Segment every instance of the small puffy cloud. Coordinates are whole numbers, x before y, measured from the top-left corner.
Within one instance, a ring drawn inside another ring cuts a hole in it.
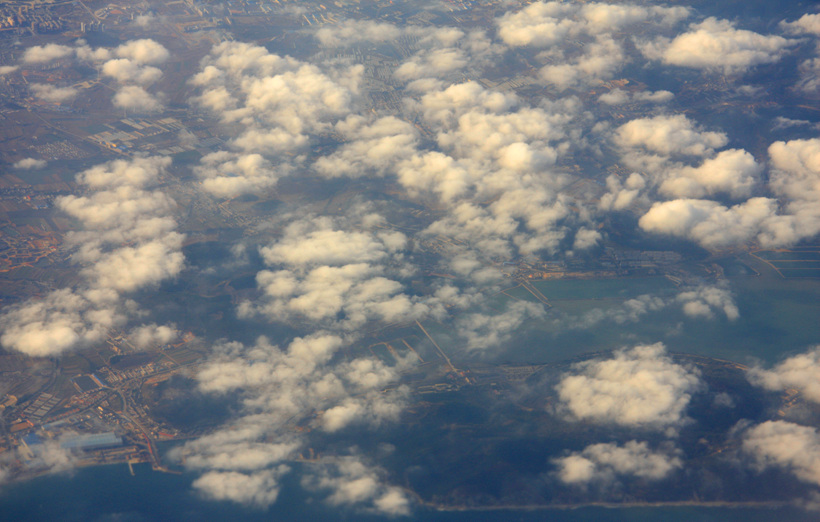
[[[112,58],[112,52],[110,49],[102,47],[94,48],[90,47],[82,41],[79,41],[75,51],[78,59],[90,62],[97,63],[106,61]]]
[[[118,82],[132,82],[144,85],[150,85],[159,80],[162,76],[162,71],[155,67],[141,65],[134,61],[124,58],[108,60],[103,65],[102,70],[102,74],[115,78]]]
[[[313,220],[300,220],[289,225],[281,239],[270,246],[261,248],[260,252],[267,263],[273,265],[282,264],[296,267],[304,265],[332,265],[379,261],[405,248],[406,238],[401,232],[380,232],[349,231],[334,229],[332,221],[326,217]]]
[[[421,83],[437,79],[454,81],[462,79],[465,75],[481,74],[478,72],[493,65],[506,48],[493,42],[482,30],[472,30],[467,32],[451,27],[416,27],[410,26],[405,29],[407,37],[413,39],[418,50],[395,69],[394,77],[402,81],[413,81],[412,90],[420,89]]]
[[[768,245],[776,246],[793,244],[801,239],[812,237],[820,232],[820,138],[804,140],[794,140],[786,142],[775,142],[768,148],[772,168],[769,184],[775,194],[785,201],[781,214],[769,220],[762,234],[762,241]]]
[[[58,440],[50,440],[32,447],[30,446],[33,455],[33,459],[28,465],[33,468],[38,469],[43,469],[50,473],[65,471],[73,468],[77,463],[77,456],[70,451],[61,447],[61,443],[67,439],[71,438],[75,434],[67,433],[60,436]]]
[[[820,14],[806,14],[794,22],[781,21],[780,27],[791,34],[811,34],[820,36]]]
[[[511,46],[529,46],[544,47],[558,43],[577,29],[578,23],[567,17],[575,11],[575,6],[561,2],[535,2],[515,13],[507,13],[497,20],[498,30],[498,35],[503,42]]]
[[[806,127],[813,126],[812,122],[808,120],[801,120],[778,116],[773,121],[772,130],[776,131],[780,131],[796,127]]]
[[[659,343],[616,351],[612,359],[596,359],[574,365],[570,374],[562,378],[556,387],[562,407],[575,419],[592,422],[634,427],[662,428],[678,425],[685,420],[685,411],[693,394],[700,386],[700,380],[696,371],[674,363],[666,353],[663,344]]]
[[[143,28],[151,28],[156,26],[162,19],[152,13],[148,13],[135,16],[133,21],[133,25]]]
[[[753,458],[758,468],[762,470],[768,467],[777,467],[782,468],[794,474],[798,479],[811,484],[820,486],[820,435],[815,428],[779,420],[765,422],[749,429],[743,434],[742,451]]]
[[[170,55],[167,49],[159,43],[150,39],[142,39],[138,40],[132,40],[125,43],[116,48],[115,53],[121,58],[128,58],[140,64],[158,64],[167,61]]]
[[[634,101],[640,102],[661,103],[665,103],[672,100],[675,96],[672,92],[664,90],[657,91],[641,91],[633,93],[632,97]]]
[[[273,271],[265,270],[257,273],[257,284],[265,294],[260,303],[254,304],[247,302],[240,305],[239,314],[244,317],[260,314],[274,320],[284,321],[301,318],[316,322],[340,322],[338,326],[353,329],[360,327],[370,320],[389,322],[419,318],[427,313],[426,307],[402,293],[403,284],[380,275],[380,270],[362,263],[340,266],[322,266],[308,270],[303,275],[287,270]]]
[[[52,291],[42,299],[25,301],[25,303],[7,308],[0,318],[0,323],[3,327],[0,342],[3,346],[33,357],[46,357],[55,356],[78,346],[86,346],[104,339],[109,329],[122,324],[124,318],[117,310],[115,304],[107,300],[97,303],[68,289]]]
[[[142,113],[153,113],[162,111],[164,107],[160,100],[140,86],[132,85],[127,85],[119,88],[112,100],[113,105],[116,107]]]
[[[681,307],[688,316],[695,318],[714,319],[716,315],[724,315],[730,320],[735,320],[740,316],[732,294],[726,285],[704,285],[684,289],[676,296],[669,298],[664,298],[647,294],[626,300],[619,306],[602,308],[595,308],[586,312],[578,319],[563,319],[555,326],[576,329],[586,329],[605,321],[609,321],[619,324],[632,323],[644,320],[647,314],[676,306]]]
[[[631,5],[615,5],[595,2],[582,5],[562,2],[534,2],[517,12],[506,13],[496,20],[498,38],[511,47],[529,46],[550,49],[541,54],[548,62],[540,71],[540,79],[563,90],[610,78],[621,68],[628,58],[622,47],[622,35],[618,34],[631,25],[642,23],[657,25],[671,25],[688,16],[687,8]],[[562,49],[558,46],[571,38],[582,43],[580,52],[575,52],[570,48]]]
[[[595,2],[584,5],[581,9],[581,13],[591,31],[619,31],[625,26],[651,19],[657,20],[661,25],[672,25],[690,16],[690,9],[679,6],[672,7],[658,6],[647,7],[635,5],[615,5]]]
[[[695,318],[713,318],[715,310],[720,311],[730,320],[736,320],[740,315],[731,293],[727,288],[719,286],[702,286],[693,290],[681,292],[676,298],[677,302],[682,303],[683,310],[686,315]]]
[[[498,35],[503,42],[511,46],[522,46],[545,47],[561,43],[568,37],[583,35],[598,35],[618,32],[630,25],[643,22],[649,22],[665,26],[672,25],[689,16],[689,9],[682,7],[643,6],[626,4],[617,5],[595,2],[581,5],[555,1],[545,2],[534,2],[516,12],[507,13],[496,20]]]
[[[368,424],[376,426],[386,421],[397,421],[404,403],[387,398],[381,397],[376,393],[371,393],[364,397],[349,398],[325,411],[319,420],[321,428],[327,432],[336,432],[354,424]],[[395,380],[394,374],[390,380]]]
[[[370,20],[346,20],[338,24],[324,25],[314,33],[314,37],[325,47],[334,47],[349,46],[364,42],[379,43],[396,41],[402,34],[403,30],[394,25]]]
[[[3,65],[4,66],[0,66],[0,76],[8,74],[14,72],[19,69],[19,66]]]
[[[13,165],[14,168],[20,170],[38,170],[47,167],[47,161],[33,158],[26,158],[21,160],[20,160]]]
[[[471,350],[483,350],[500,348],[504,343],[510,340],[513,335],[525,321],[536,318],[542,318],[546,315],[543,307],[532,302],[516,301],[510,303],[503,312],[490,314],[480,313],[472,313],[461,315],[456,321],[455,326],[459,335],[467,340],[466,349]]]
[[[653,91],[641,91],[630,93],[618,87],[599,96],[598,101],[610,105],[621,105],[632,102],[635,103],[665,103],[671,101],[674,97],[673,93],[665,90]]]
[[[134,246],[126,246],[100,256],[93,265],[83,272],[96,279],[95,283],[105,288],[113,289],[119,292],[131,292],[143,287],[149,286],[174,276],[181,272],[184,265],[184,256],[180,250],[182,237],[174,232],[165,236]]]
[[[817,182],[820,177],[820,139],[815,138],[806,140],[777,141],[768,148],[772,166],[775,170],[771,185],[777,194],[796,199],[807,196],[813,199],[820,193],[820,188],[817,188]]]
[[[647,183],[646,178],[638,173],[631,173],[623,182],[619,177],[613,174],[608,176],[606,180],[606,185],[609,191],[601,197],[599,204],[600,208],[606,210],[622,210],[627,208],[638,200],[642,190],[646,187]]]
[[[299,318],[324,322],[349,329],[359,327],[371,320],[390,322],[417,319],[427,314],[431,309],[419,299],[402,294],[404,286],[399,280],[409,274],[401,259],[406,240],[402,233],[385,231],[356,231],[340,229],[328,218],[298,220],[287,227],[284,236],[274,244],[259,249],[268,266],[283,268],[259,271],[256,282],[265,295],[257,302],[246,301],[240,305],[240,315],[248,317],[260,314],[274,320],[286,321]]]
[[[597,246],[602,237],[601,233],[595,230],[582,227],[575,233],[575,237],[573,243],[573,250],[580,251],[586,250]]]
[[[286,384],[296,390],[301,380],[310,377],[317,367],[326,363],[343,343],[342,339],[336,336],[317,334],[309,337],[295,339],[284,352],[264,338],[260,338],[254,346],[249,349],[247,357],[236,357],[235,350],[245,348],[231,344],[221,347],[226,355],[219,354],[201,368],[197,378],[203,391],[213,393],[225,393],[240,388],[263,388],[273,384],[279,385]]]
[[[599,96],[598,101],[605,104],[610,105],[621,105],[625,104],[629,102],[631,98],[629,93],[621,89],[616,88],[603,94]]]
[[[172,326],[151,324],[147,324],[134,329],[127,335],[134,345],[141,349],[145,349],[152,347],[165,345],[178,338],[179,332]]]
[[[650,480],[661,480],[683,466],[683,462],[676,452],[668,450],[664,451],[651,450],[647,443],[632,440],[621,446],[614,443],[603,443],[587,446],[584,450],[553,460],[560,480],[567,484],[584,484],[592,482],[611,483],[620,477],[627,478],[638,478]]]
[[[193,483],[193,488],[209,499],[215,500],[230,501],[262,508],[269,506],[275,502],[278,496],[280,488],[280,478],[291,470],[284,465],[277,468],[258,471],[251,473],[244,473],[232,471],[210,471],[197,478]]]
[[[28,445],[25,450],[20,446],[11,449],[3,453],[0,459],[0,485],[15,478],[15,471],[19,471],[22,463],[26,474],[35,473],[58,473],[72,470],[77,464],[77,455],[68,450],[61,447],[61,442],[76,435],[76,433],[69,432],[62,435],[56,440],[50,440],[40,443]]]
[[[360,177],[374,171],[381,174],[396,164],[409,157],[416,151],[417,137],[416,129],[410,124],[393,116],[381,118],[372,123],[368,123],[360,116],[351,116],[336,125],[336,131],[351,140],[332,154],[320,157],[313,167],[325,177]]]
[[[358,506],[372,512],[390,515],[408,515],[410,508],[410,501],[400,488],[386,485],[380,476],[382,472],[377,468],[369,467],[356,457],[345,457],[336,459],[332,464],[327,464],[313,474],[306,476],[303,480],[303,485],[309,489],[320,491],[329,491],[327,502],[334,505],[349,505]]]
[[[612,78],[617,71],[623,66],[627,58],[620,44],[611,37],[599,35],[595,41],[585,46],[583,55],[571,60],[566,60],[559,64],[553,65],[547,65],[541,69],[540,76],[544,81],[561,89],[566,89],[601,80]]]
[[[72,87],[59,87],[48,84],[38,84],[32,83],[29,86],[38,98],[48,102],[60,103],[72,100],[79,94],[78,90]]]
[[[673,115],[634,119],[616,129],[615,142],[622,147],[639,147],[650,152],[666,155],[681,154],[701,156],[711,153],[716,148],[724,146],[729,141],[724,133],[703,131],[684,115]]]
[[[799,67],[800,78],[796,85],[798,90],[808,94],[816,93],[820,88],[820,58],[813,58],[802,62]]]
[[[755,239],[766,240],[759,236],[761,226],[769,217],[774,215],[777,207],[776,203],[773,199],[759,197],[750,199],[743,203],[728,208],[712,200],[679,199],[653,204],[649,211],[639,219],[639,227],[646,231],[671,235],[690,239],[707,248],[721,248],[741,244]]]
[[[204,156],[194,171],[202,180],[202,188],[212,194],[219,197],[235,197],[243,194],[254,193],[272,188],[279,180],[283,167],[278,168],[274,166],[260,154],[241,154],[219,151]]]
[[[143,188],[155,184],[163,173],[171,164],[171,158],[155,156],[156,157],[136,157],[129,161],[123,160],[116,160],[94,166],[82,172],[77,175],[77,182],[90,188],[96,190],[130,187]],[[126,193],[122,197],[129,197]]]
[[[237,471],[242,473],[253,472],[269,468],[286,459],[291,459],[299,446],[298,442],[284,439],[279,441],[261,440],[264,431],[260,425],[246,424],[244,419],[237,425],[228,430],[222,429],[188,442],[182,450],[176,449],[169,454],[173,459],[182,458],[186,467],[193,470]]]
[[[820,345],[802,354],[795,355],[784,360],[771,369],[753,368],[748,373],[749,380],[754,384],[769,390],[783,391],[789,389],[797,389],[807,399],[816,403],[820,403]]]
[[[741,73],[753,66],[776,62],[783,56],[794,42],[777,35],[763,35],[747,30],[737,29],[731,21],[717,19],[712,17],[691,26],[689,32],[679,35],[672,40],[660,39],[653,42],[647,42],[640,45],[642,51],[648,58],[660,60],[666,64],[701,69],[720,70],[727,74]]]
[[[719,152],[714,158],[707,159],[700,165],[696,167],[682,167],[671,171],[669,177],[660,184],[659,191],[664,195],[678,198],[699,197],[721,193],[725,193],[735,198],[748,197],[763,170],[763,166],[757,163],[752,155],[742,149],[730,149]]]
[[[58,59],[73,56],[74,52],[74,48],[67,46],[56,44],[47,44],[43,46],[35,46],[27,48],[24,53],[22,59],[24,63],[33,64],[46,63]]]

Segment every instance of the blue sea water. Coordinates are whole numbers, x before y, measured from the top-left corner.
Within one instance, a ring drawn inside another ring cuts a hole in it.
[[[355,510],[330,506],[306,492],[298,484],[298,475],[292,474],[285,479],[278,501],[268,509],[250,509],[230,503],[209,501],[198,497],[190,485],[197,475],[189,474],[178,475],[153,472],[148,465],[135,466],[135,476],[130,475],[127,465],[113,465],[79,469],[69,474],[44,476],[25,482],[7,485],[0,489],[0,520],[29,521],[139,522],[148,521],[246,521],[297,520],[346,521],[417,520],[450,522],[531,521],[549,520],[560,522],[607,521],[693,521],[750,522],[778,520],[798,522],[819,520],[820,514],[790,507],[771,509],[682,507],[611,508],[583,508],[568,510],[435,511],[416,507],[409,517],[386,517]]]

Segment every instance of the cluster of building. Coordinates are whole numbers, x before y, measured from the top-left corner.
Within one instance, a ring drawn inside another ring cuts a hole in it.
[[[610,268],[615,268],[624,270],[657,268],[661,266],[677,264],[682,261],[682,257],[679,253],[672,251],[651,251],[621,250],[610,247],[606,247],[604,253],[600,261],[602,266]]]
[[[126,151],[137,146],[149,150],[155,148],[155,144],[144,142],[144,140],[164,134],[186,130],[185,126],[179,120],[170,117],[153,121],[135,118],[125,118],[113,123],[105,125],[108,129],[89,136],[88,139],[106,148]],[[191,145],[186,147],[176,146],[181,150],[191,150],[195,147]]]
[[[55,32],[63,29],[63,20],[56,18],[50,13],[48,9],[34,7],[26,5],[19,5],[17,6],[0,6],[0,30],[6,29],[25,28],[29,28],[35,33]]]

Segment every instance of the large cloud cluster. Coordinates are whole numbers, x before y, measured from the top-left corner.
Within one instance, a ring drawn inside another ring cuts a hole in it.
[[[401,360],[393,367],[375,359],[359,358],[340,364],[331,364],[345,342],[341,337],[319,331],[311,336],[295,339],[283,350],[261,337],[253,346],[246,347],[238,343],[227,343],[216,347],[213,356],[203,366],[196,377],[203,392],[223,394],[242,391],[242,415],[232,425],[191,441],[174,451],[173,457],[182,460],[187,468],[206,471],[193,485],[208,497],[264,506],[274,503],[279,491],[279,478],[289,471],[286,462],[294,459],[306,444],[305,436],[286,428],[291,422],[300,422],[311,412],[319,413],[311,424],[324,432],[336,432],[354,424],[375,424],[397,420],[407,391],[400,387],[385,392],[385,386],[395,382],[406,361]],[[336,504],[370,502],[372,508],[386,512],[406,512],[408,501],[398,490],[384,486],[375,474],[356,461],[342,459],[337,473],[325,472],[317,483],[317,488],[333,490],[329,501]]]
[[[666,25],[671,25],[689,16],[689,11],[685,8],[656,6],[648,7],[627,4],[621,5],[599,3],[577,4],[554,2],[535,2],[517,12],[505,14],[497,20],[499,38],[507,44],[513,46],[526,46],[547,47],[564,41],[566,37],[601,31],[610,32],[618,31],[630,25],[650,20]]]
[[[570,213],[571,202],[559,191],[570,182],[569,178],[551,170],[558,156],[567,149],[571,123],[579,111],[578,103],[573,98],[537,107],[526,106],[513,94],[488,91],[474,83],[462,83],[424,95],[415,107],[429,127],[435,130],[439,150],[420,154],[399,166],[399,182],[412,193],[432,193],[449,208],[448,214],[430,226],[427,233],[455,238],[486,256],[508,257],[517,253],[528,254],[543,250],[556,251],[561,243],[571,232],[570,223],[583,221],[584,215]],[[587,248],[595,243],[595,237],[578,244]]]
[[[410,195],[447,208],[447,214],[429,227],[426,234],[449,236],[483,255],[509,257],[517,251],[530,253],[545,249],[555,251],[570,231],[566,225],[580,217],[570,215],[568,198],[558,193],[570,180],[550,170],[560,153],[568,148],[568,126],[577,115],[580,106],[574,98],[531,108],[513,94],[490,91],[472,81],[429,92],[416,101],[407,100],[409,110],[436,134],[436,150],[421,149],[416,129],[400,119],[388,116],[368,123],[360,117],[349,118],[336,127],[349,140],[335,152],[316,161],[314,167],[324,176],[393,175]],[[579,248],[587,248],[597,243],[597,232],[590,230],[578,244]],[[460,250],[453,255],[474,255]]]
[[[497,19],[498,35],[503,42],[513,47],[526,46],[547,49],[541,55],[547,63],[540,71],[540,78],[562,90],[613,77],[628,60],[622,39],[624,28],[638,24],[651,24],[656,27],[665,27],[673,25],[689,16],[689,11],[682,7],[644,6],[627,4],[619,5],[601,3],[577,4],[558,2],[535,2],[517,12],[506,14]],[[567,39],[577,39],[584,42],[580,52],[573,52],[561,46]]]
[[[574,365],[570,374],[562,378],[556,387],[562,407],[576,420],[641,428],[675,427],[686,420],[686,410],[693,393],[701,386],[697,372],[675,363],[666,353],[662,343],[652,345],[638,346],[628,350],[620,350],[610,359],[596,359]]]
[[[627,176],[610,175],[606,180],[607,192],[600,198],[599,207],[604,210],[621,210],[634,207],[646,209],[638,222],[642,230],[688,238],[707,248],[726,248],[754,241],[765,247],[787,246],[820,233],[820,190],[817,183],[820,178],[820,140],[812,139],[773,143],[768,150],[770,172],[767,185],[763,184],[765,166],[743,149],[718,150],[729,142],[725,133],[702,129],[684,115],[662,115],[635,119],[617,128],[612,139],[624,165],[634,171]],[[758,195],[766,189],[772,192],[770,197]],[[725,200],[733,200],[735,204],[727,205]]]
[[[77,175],[77,182],[89,191],[87,195],[62,197],[56,200],[57,207],[80,223],[81,229],[66,235],[66,244],[75,250],[71,258],[82,267],[83,283],[79,288],[53,291],[40,300],[31,300],[11,308],[0,319],[4,328],[0,341],[7,347],[35,356],[53,356],[75,347],[100,341],[110,328],[123,324],[134,303],[121,300],[122,295],[175,276],[184,268],[184,259],[181,249],[183,236],[176,231],[176,222],[172,215],[176,203],[163,192],[152,188],[170,163],[170,158],[149,157],[114,161],[94,167]]]
[[[42,64],[65,58],[76,59],[95,64],[103,76],[114,78],[119,83],[112,101],[115,107],[138,112],[160,112],[164,107],[158,96],[149,92],[146,88],[158,81],[163,75],[162,70],[154,66],[166,62],[170,56],[169,51],[159,43],[150,39],[130,40],[115,48],[92,48],[81,41],[75,46],[52,44],[27,48],[21,61],[26,64]],[[35,85],[31,86],[37,96],[47,101],[62,102],[74,98],[79,93],[76,89],[68,87],[59,88],[51,85]]]
[[[637,189],[655,189],[662,197],[677,198],[697,198],[722,194],[736,199],[750,196],[763,169],[748,152],[740,149],[731,149],[714,152],[728,143],[725,133],[703,130],[684,115],[674,115],[634,119],[616,129],[614,140],[626,165],[635,170],[634,179],[627,179],[625,183],[612,175],[607,181],[610,191],[602,200],[602,206],[609,208],[623,208],[634,201]],[[701,161],[694,166],[686,163],[693,161]]]
[[[270,53],[262,47],[236,42],[225,42],[214,47],[209,55],[202,60],[201,71],[190,80],[192,84],[201,89],[201,95],[195,99],[199,105],[217,115],[224,124],[239,124],[243,130],[230,143],[234,151],[217,153],[205,157],[198,171],[206,190],[218,196],[229,197],[269,188],[275,185],[283,168],[282,154],[295,155],[305,148],[313,135],[330,131],[334,122],[346,116],[350,111],[357,92],[361,66],[356,66],[333,78],[314,65]],[[291,157],[289,161],[298,163],[298,157]]]
[[[720,247],[754,241],[765,247],[789,246],[802,239],[815,236],[820,230],[820,161],[820,139],[774,142],[768,149],[772,169],[768,185],[774,196],[784,201],[780,204],[776,199],[767,197],[754,197],[729,207],[713,200],[685,198],[656,203],[638,222],[644,230],[690,238],[707,247]]]

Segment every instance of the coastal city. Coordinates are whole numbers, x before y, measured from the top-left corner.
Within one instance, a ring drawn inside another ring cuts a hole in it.
[[[300,488],[334,510],[388,517],[442,511],[602,507],[798,509],[802,516],[820,487],[820,397],[812,380],[819,375],[820,247],[817,49],[820,15],[798,4],[754,16],[729,5],[471,0],[402,1],[394,0],[8,0],[0,8],[0,491],[70,470],[120,466],[135,481],[147,467],[195,490],[201,499],[274,514],[281,488]],[[805,442],[806,465],[770,447],[786,432]],[[725,53],[702,54],[711,42]]]

